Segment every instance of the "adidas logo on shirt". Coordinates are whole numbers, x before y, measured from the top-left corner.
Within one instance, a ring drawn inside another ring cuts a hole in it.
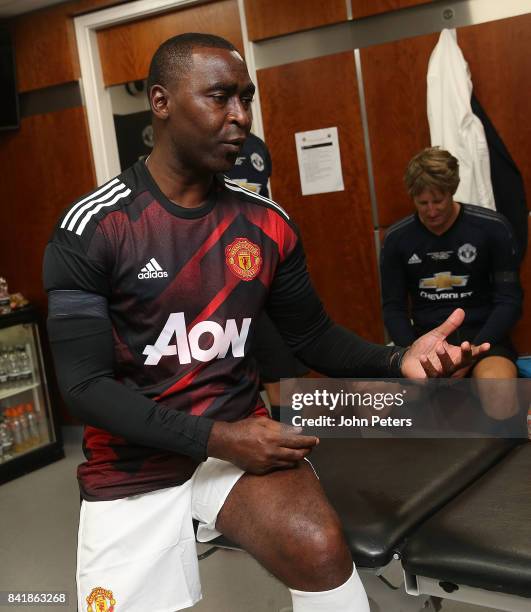
[[[409,259],[408,262],[408,264],[416,264],[421,263],[421,260],[415,252]]]
[[[158,263],[155,258],[151,258],[146,265],[143,267],[138,275],[138,279],[163,278],[168,277],[168,273],[162,269],[162,268]]]

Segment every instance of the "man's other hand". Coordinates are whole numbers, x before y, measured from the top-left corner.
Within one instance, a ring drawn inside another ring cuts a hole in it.
[[[445,377],[450,377],[458,371],[470,366],[480,354],[489,350],[491,344],[485,343],[478,346],[472,345],[468,342],[464,342],[459,346],[449,345],[445,339],[454,332],[463,322],[466,313],[461,309],[456,309],[441,325],[417,339],[405,354],[402,363],[401,369],[403,376],[408,378]]]
[[[275,469],[294,467],[301,460],[309,454],[319,441],[315,436],[307,436],[301,435],[301,428],[293,427],[277,422],[265,417],[252,417],[243,420],[231,423],[220,421],[216,422],[211,431],[207,449],[208,455],[229,461],[247,472],[254,474],[263,474]]]

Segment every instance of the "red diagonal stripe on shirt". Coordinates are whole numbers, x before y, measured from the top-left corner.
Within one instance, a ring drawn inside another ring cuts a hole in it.
[[[244,212],[245,217],[252,223],[261,229],[261,231],[269,237],[272,241],[276,243],[279,251],[280,260],[283,261],[286,256],[292,249],[296,241],[296,235],[293,229],[287,223],[287,222],[276,213],[267,209],[264,215],[263,209],[259,209],[258,211],[248,210]]]
[[[188,330],[189,330],[197,323],[201,321],[206,320],[214,313],[227,298],[234,289],[240,282],[244,282],[231,273],[230,277],[224,286],[205,308],[201,311],[191,324],[187,326]]]
[[[200,363],[193,369],[171,386],[153,399],[157,401],[164,398],[171,394],[182,390],[187,387],[208,364],[209,363]]]
[[[160,296],[159,300],[163,300],[166,293],[172,290],[173,285],[178,284],[182,281],[182,277],[185,277],[193,273],[194,268],[206,254],[220,239],[222,235],[238,215],[240,211],[235,209],[226,213],[222,221],[216,227],[209,237],[203,242],[201,246],[196,252],[181,269],[177,275],[170,284],[166,288]]]

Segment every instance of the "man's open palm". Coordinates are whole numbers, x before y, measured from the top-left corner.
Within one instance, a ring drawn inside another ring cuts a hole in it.
[[[478,346],[472,345],[468,342],[464,342],[459,346],[449,345],[445,339],[454,332],[463,322],[466,313],[461,309],[456,309],[441,325],[417,339],[404,356],[401,369],[403,376],[409,378],[444,377],[450,377],[455,371],[468,366],[482,353],[488,351],[490,347],[490,343],[484,343]]]

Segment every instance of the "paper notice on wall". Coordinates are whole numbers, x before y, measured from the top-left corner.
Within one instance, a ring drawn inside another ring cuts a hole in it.
[[[344,191],[337,127],[295,133],[295,138],[301,185],[302,195],[308,195],[340,191]]]

